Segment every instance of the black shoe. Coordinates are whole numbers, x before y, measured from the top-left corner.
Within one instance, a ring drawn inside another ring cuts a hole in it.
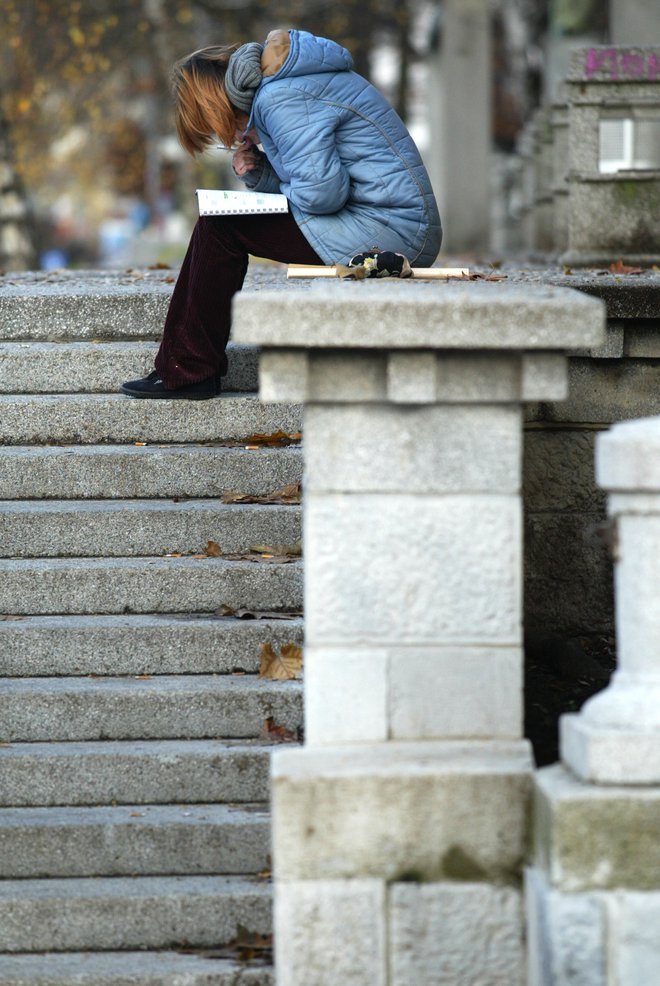
[[[122,384],[120,388],[121,392],[131,397],[146,399],[173,399],[204,400],[218,396],[220,392],[219,380],[214,376],[198,382],[174,389],[167,390],[157,371],[155,370],[144,378]]]

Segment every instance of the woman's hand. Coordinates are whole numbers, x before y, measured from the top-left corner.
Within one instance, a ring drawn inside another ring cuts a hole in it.
[[[240,177],[255,169],[257,165],[257,149],[251,138],[246,136],[233,155],[232,160],[232,167],[236,175]]]

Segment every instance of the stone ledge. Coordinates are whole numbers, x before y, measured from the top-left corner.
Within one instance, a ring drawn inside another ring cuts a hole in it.
[[[524,741],[481,742],[412,742],[276,751],[272,763],[272,788],[276,879],[302,880],[377,877],[391,882],[411,878],[424,883],[437,880],[518,883],[526,847],[528,801],[531,779],[531,763],[528,744]]]
[[[580,781],[562,764],[538,770],[535,777],[534,865],[545,872],[554,887],[569,892],[623,888],[638,890],[654,890],[660,885],[660,789],[656,787],[599,787]]]

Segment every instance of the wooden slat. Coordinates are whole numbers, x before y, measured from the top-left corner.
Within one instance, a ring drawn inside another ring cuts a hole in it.
[[[337,268],[334,266],[290,264],[287,269],[287,278],[301,278],[338,277]],[[423,279],[431,280],[440,279],[459,278],[470,273],[468,268],[413,268],[413,278],[418,280]],[[399,280],[407,280],[405,277]]]

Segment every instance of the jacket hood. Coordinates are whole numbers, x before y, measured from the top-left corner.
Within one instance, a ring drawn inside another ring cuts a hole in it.
[[[278,31],[272,32],[268,37],[262,58],[262,67],[264,71],[263,84],[278,79],[329,72],[351,71],[353,64],[352,57],[347,50],[332,40],[317,37],[306,31],[292,30],[288,32]],[[288,34],[288,55],[286,51],[286,34]],[[269,55],[275,56],[269,66]]]

